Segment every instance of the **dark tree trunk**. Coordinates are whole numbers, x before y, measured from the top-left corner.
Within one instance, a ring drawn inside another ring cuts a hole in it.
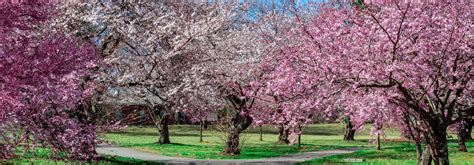
[[[420,160],[418,164],[421,165],[431,165],[432,159],[431,153],[430,149],[431,150],[429,145],[425,145],[425,147],[422,154],[421,161]]]
[[[473,125],[472,122],[469,126],[468,124],[468,128],[467,133],[468,131],[467,136],[467,140],[469,141],[473,140],[472,133],[472,129]]]
[[[467,147],[465,143],[468,139],[469,138],[468,135],[469,134],[468,129],[468,121],[469,120],[465,119],[460,122],[460,127],[459,131],[457,135],[458,137],[459,151],[462,152],[467,152]]]
[[[169,134],[169,130],[168,125],[170,115],[168,114],[164,114],[160,122],[160,128],[161,126],[160,132],[160,136],[159,143],[162,144],[170,144]]]
[[[231,128],[229,131],[228,137],[227,139],[225,153],[229,155],[239,155],[240,153],[240,148],[239,144],[240,138],[240,132],[239,130],[235,128]]]
[[[345,129],[344,140],[351,141],[355,140],[354,139],[355,131],[353,128],[354,127],[351,122],[349,117],[345,117],[344,120],[345,125]]]
[[[263,141],[263,130],[261,124],[259,127],[260,137],[260,141]]]
[[[301,148],[301,134],[299,134],[298,137],[298,147]]]
[[[301,148],[301,140],[302,130],[302,126],[300,125],[298,125],[298,128],[300,132],[299,131],[298,138],[298,147]]]
[[[289,144],[288,135],[289,137],[289,129],[285,129],[285,124],[280,124],[279,128],[278,126],[279,131],[279,135],[277,143],[282,144]]]
[[[202,120],[200,122],[200,142],[203,142],[203,128],[205,124],[204,124]]]
[[[430,150],[433,161],[435,165],[448,165],[449,163],[448,151],[447,134],[447,126],[441,126],[431,125],[431,127],[428,134],[426,135],[428,136],[426,139],[429,145],[431,150]]]
[[[346,132],[344,136],[344,140],[350,141],[354,141],[355,140],[354,138],[355,134],[355,130],[354,130],[351,128],[346,128]]]
[[[161,108],[163,107],[156,106],[152,106],[152,105],[147,108],[147,109],[150,116],[153,121],[154,125],[158,130],[159,134],[159,139],[157,143],[162,144],[170,144],[169,136],[168,121],[169,123],[170,114],[167,113],[162,111]]]
[[[468,141],[472,141],[473,140],[472,133],[472,126],[471,129],[468,130],[467,139]]]
[[[227,100],[231,103],[235,114],[230,114],[230,121],[228,121],[228,131],[226,145],[224,151],[225,154],[230,155],[236,155],[240,154],[241,149],[239,145],[240,138],[240,134],[249,127],[253,123],[253,119],[250,115],[249,110],[252,109],[252,105],[254,104],[255,98],[250,98],[244,95],[241,84],[234,82],[237,87],[230,91],[222,90],[225,92],[233,93],[226,96]],[[258,93],[258,88],[257,90],[254,94]]]
[[[229,123],[228,135],[224,152],[229,155],[236,155],[240,154],[240,145],[239,147],[240,134],[245,130],[251,125],[253,119],[248,115],[243,115],[239,113],[236,113]]]
[[[459,151],[462,152],[468,152],[467,149],[467,147],[465,143],[467,139],[466,139],[464,135],[460,135],[461,133],[458,134],[458,139]]]
[[[209,124],[207,120],[204,120],[204,124],[203,128],[206,129],[208,128],[208,124]]]
[[[474,124],[474,119],[469,119],[471,120],[467,120],[466,123],[466,129],[467,133],[466,138],[467,141],[473,140],[472,135],[472,128]]]
[[[377,150],[381,150],[380,137],[380,133],[377,133],[376,137],[377,135],[376,140],[376,148]]]

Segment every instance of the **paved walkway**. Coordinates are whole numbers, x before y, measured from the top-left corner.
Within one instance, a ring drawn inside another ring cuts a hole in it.
[[[96,149],[99,154],[116,156],[126,157],[143,160],[159,162],[167,164],[178,164],[215,165],[219,165],[223,164],[230,165],[245,165],[249,164],[268,165],[274,165],[293,164],[317,158],[325,157],[335,155],[351,153],[362,148],[349,148],[328,150],[309,152],[300,153],[296,154],[291,154],[286,156],[280,157],[265,158],[261,159],[231,160],[202,160],[189,158],[175,157],[164,156],[155,154],[148,153],[127,148],[122,147],[106,146],[100,146]]]

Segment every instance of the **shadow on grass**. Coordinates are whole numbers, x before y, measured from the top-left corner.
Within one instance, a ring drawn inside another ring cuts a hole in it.
[[[140,164],[147,165],[152,164],[159,165],[163,165],[166,163],[159,163],[159,162],[140,160],[131,158],[112,156],[101,156],[100,159],[101,160],[97,162],[93,162],[91,163],[104,164]]]
[[[108,134],[112,134],[123,135],[130,136],[155,136],[159,137],[159,133],[147,132],[139,132],[125,131],[123,132],[112,132]],[[195,137],[199,137],[199,134],[191,133],[185,133],[171,132],[169,133],[170,137],[175,136]],[[212,137],[208,135],[207,135],[203,135],[203,137]]]
[[[318,130],[305,130],[303,133],[303,135],[320,135],[324,136],[337,135],[342,135],[343,132],[330,131]],[[267,134],[278,135],[278,133],[276,129],[274,130],[265,130],[264,129],[263,134]],[[244,133],[257,134],[261,133],[259,131],[259,130],[254,129],[251,129],[244,131]]]
[[[304,133],[306,135],[325,135],[323,136],[332,135],[343,135],[344,131],[343,129],[333,129],[334,125],[329,125],[327,126],[323,126],[313,127],[313,126],[305,128]],[[170,125],[170,133],[173,133],[173,130],[179,130],[179,132],[185,132],[190,133],[192,132],[197,133],[193,135],[198,135],[199,129],[199,125]],[[139,133],[146,134],[159,134],[156,132],[154,132],[155,127],[151,126],[135,126],[128,128],[127,132],[141,134]],[[271,134],[276,135],[278,134],[278,130],[276,127],[270,126],[266,126],[262,129],[263,134]],[[245,133],[257,134],[261,133],[259,127],[254,127],[246,129]],[[204,129],[204,131],[213,131],[220,130],[215,127],[217,126],[210,125],[207,129]],[[142,132],[145,128],[146,132]]]

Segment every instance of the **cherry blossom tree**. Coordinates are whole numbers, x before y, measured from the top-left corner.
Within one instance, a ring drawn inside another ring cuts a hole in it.
[[[472,24],[470,17],[468,4],[460,3],[398,3],[393,2],[383,5],[375,3],[365,4],[361,7],[351,7],[343,8],[326,5],[319,6],[319,12],[308,23],[302,24],[300,30],[294,34],[296,39],[300,40],[299,44],[290,45],[284,50],[282,58],[288,59],[281,62],[276,73],[282,75],[280,80],[276,78],[272,88],[273,92],[285,95],[294,95],[295,91],[305,95],[312,106],[325,107],[322,103],[338,99],[329,99],[333,94],[342,95],[352,95],[356,92],[365,92],[376,97],[377,101],[388,106],[403,108],[423,126],[419,131],[425,138],[435,164],[449,164],[448,155],[446,132],[448,126],[460,120],[465,116],[473,116],[472,98],[473,88],[473,66]],[[388,108],[365,111],[366,115],[374,115],[381,111],[388,114],[394,109]],[[350,107],[361,102],[351,99],[343,104]],[[314,98],[319,93],[319,98]]]
[[[281,52],[279,43],[283,43],[290,42],[285,34],[293,29],[291,18],[289,9],[294,8],[296,4],[290,2],[282,2],[282,6],[277,7],[274,2],[269,6],[252,6],[249,11],[256,10],[261,12],[253,12],[254,20],[228,32],[232,35],[222,37],[225,42],[216,45],[223,46],[218,50],[230,50],[218,53],[219,56],[228,58],[234,60],[215,62],[211,64],[206,64],[209,68],[208,73],[214,73],[211,75],[221,75],[217,80],[221,90],[221,94],[231,106],[232,116],[228,123],[228,129],[225,153],[232,155],[240,154],[239,141],[239,135],[244,131],[253,123],[260,125],[267,122],[269,118],[273,121],[268,124],[285,124],[281,130],[283,137],[290,128],[296,128],[310,121],[308,118],[312,115],[307,113],[307,109],[303,109],[298,107],[292,107],[284,102],[283,98],[281,102],[279,96],[267,91],[270,78],[267,74],[273,70],[272,60],[265,61],[265,59],[274,57],[273,54]],[[293,131],[294,135],[299,135],[302,131]]]
[[[126,97],[144,98],[149,104],[151,110],[159,112],[157,123],[160,127],[160,143],[169,143],[167,127],[167,116],[176,111],[184,110],[205,115],[225,105],[231,105],[233,114],[228,125],[228,136],[226,153],[233,155],[239,153],[239,134],[250,126],[253,120],[252,113],[254,109],[263,106],[253,106],[264,102],[256,100],[258,93],[258,84],[252,84],[261,74],[259,67],[264,45],[260,40],[262,32],[254,21],[244,17],[246,13],[246,4],[210,3],[189,3],[185,4],[164,2],[140,3],[99,2],[97,3],[74,3],[65,5],[64,12],[71,17],[65,17],[59,22],[72,32],[87,38],[104,35],[99,38],[108,62],[113,66],[112,70],[118,70],[116,75],[106,75],[105,81],[110,84],[132,92],[121,95]],[[87,23],[92,28],[79,26]],[[266,43],[271,46],[271,41]]]
[[[238,143],[238,135],[252,123],[251,113],[247,113],[255,102],[256,88],[249,83],[259,76],[257,71],[259,59],[263,49],[262,43],[257,40],[260,36],[256,26],[250,25],[248,19],[241,19],[245,13],[245,5],[220,3],[212,4],[191,3],[183,4],[162,2],[146,3],[104,3],[100,2],[95,4],[87,3],[69,4],[64,8],[66,13],[73,17],[66,17],[61,21],[63,26],[85,37],[103,35],[102,47],[109,47],[102,53],[109,53],[108,61],[120,71],[117,75],[106,78],[109,84],[123,88],[132,89],[133,93],[129,93],[124,97],[131,96],[145,98],[150,105],[151,109],[159,109],[160,113],[157,125],[161,125],[160,143],[169,143],[167,132],[167,116],[178,110],[213,111],[225,104],[230,104],[235,111],[234,122],[229,125],[229,146],[229,154],[239,154]],[[84,22],[90,24],[92,28],[80,28]]]
[[[57,16],[54,9],[55,4],[51,3],[32,1],[26,1],[14,2],[9,1],[0,3],[0,104],[1,108],[0,113],[0,158],[11,158],[18,146],[23,145],[25,151],[35,150],[39,147],[50,148],[54,155],[60,158],[85,159],[93,159],[97,156],[95,151],[96,139],[95,125],[80,121],[75,114],[79,113],[76,108],[77,104],[90,95],[91,89],[86,86],[81,86],[83,82],[82,77],[91,74],[91,69],[95,67],[98,60],[94,47],[73,36],[64,35],[60,29],[45,30],[51,19]]]
[[[310,116],[312,115],[308,109],[302,109],[299,107],[294,107],[293,104],[288,104],[292,101],[302,101],[295,97],[283,96],[270,90],[275,86],[271,85],[278,82],[275,81],[283,80],[277,77],[281,75],[271,74],[274,70],[279,69],[274,64],[284,60],[274,55],[283,53],[282,47],[289,44],[293,43],[293,38],[288,37],[298,26],[295,20],[304,21],[305,17],[309,15],[306,10],[300,10],[301,6],[290,0],[288,1],[271,1],[271,3],[261,4],[256,4],[256,17],[260,18],[261,22],[259,26],[263,42],[268,45],[264,59],[260,62],[262,75],[257,81],[257,82],[262,88],[259,100],[264,100],[269,106],[265,109],[260,110],[259,118],[255,118],[256,123],[264,123],[266,118],[268,124],[274,124],[278,128],[279,136],[278,143],[290,143],[290,134],[296,133],[291,131],[304,124],[311,121]]]
[[[137,3],[121,2],[98,2],[96,3],[68,3],[64,5],[63,11],[66,16],[58,21],[60,25],[66,27],[70,32],[78,34],[85,38],[99,39],[99,47],[104,48],[102,52],[106,56],[106,61],[112,66],[104,76],[104,81],[112,87],[125,91],[117,98],[122,99],[127,97],[131,100],[145,100],[157,118],[156,123],[160,130],[160,143],[170,143],[167,127],[169,116],[177,110],[182,110],[182,102],[185,98],[189,87],[199,82],[185,80],[197,78],[201,72],[193,72],[193,65],[215,59],[206,57],[214,50],[210,40],[221,32],[225,30],[232,21],[238,8],[232,5],[226,5],[203,3],[141,2]],[[84,27],[80,25],[91,25]]]
[[[259,78],[261,71],[258,66],[262,55],[263,45],[259,40],[260,36],[257,31],[252,30],[252,25],[247,25],[243,24],[230,30],[229,30],[214,40],[216,53],[211,54],[211,58],[215,59],[201,64],[195,68],[203,74],[208,76],[202,78],[201,81],[216,83],[213,87],[219,97],[222,100],[231,107],[229,110],[231,112],[227,124],[227,136],[225,153],[232,155],[240,154],[239,139],[240,134],[252,124],[254,112],[264,107],[265,102],[258,100],[259,90],[258,84],[251,83]],[[242,42],[246,40],[250,42]],[[196,82],[197,80],[191,81]]]

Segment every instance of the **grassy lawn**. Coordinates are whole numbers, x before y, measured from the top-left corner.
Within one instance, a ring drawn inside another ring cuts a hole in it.
[[[111,165],[132,164],[159,164],[155,162],[143,161],[129,158],[119,157],[114,157],[104,156],[106,157],[101,157],[99,160],[91,162],[70,161],[54,160],[45,158],[37,157],[23,157],[16,159],[5,160],[5,161],[0,160],[0,164],[45,164],[66,165],[72,164],[91,165]]]
[[[158,163],[138,160],[132,158],[105,156],[100,156],[98,160],[89,162],[73,161],[58,160],[50,159],[51,153],[48,149],[40,148],[33,152],[23,152],[23,150],[20,146],[17,150],[17,158],[6,160],[0,160],[0,164],[60,164],[58,165],[67,164],[83,164],[100,165],[105,164],[109,165],[130,164],[156,164]]]
[[[359,165],[368,164],[417,164],[415,146],[412,144],[405,142],[400,142],[394,146],[385,147],[378,151],[373,149],[357,151],[351,154],[333,156],[317,159],[302,163],[300,164],[344,164],[345,160],[352,159],[354,160],[359,159],[363,159],[364,161],[360,163],[351,163],[354,164],[361,164]],[[452,140],[449,144],[449,155],[451,164],[462,165],[474,164],[474,142],[468,142],[467,144],[469,153],[458,152],[457,147],[457,143]],[[347,162],[346,162],[346,164],[352,164]]]
[[[394,129],[386,129],[386,138],[382,139],[382,151],[373,150],[374,145],[369,143],[369,139],[374,139],[369,135],[370,125],[366,125],[364,130],[356,132],[356,141],[348,142],[342,140],[344,130],[343,124],[317,124],[306,126],[302,138],[302,147],[300,148],[296,145],[291,146],[283,144],[275,144],[278,137],[277,130],[274,126],[267,126],[263,127],[263,141],[259,141],[259,128],[249,128],[242,136],[243,141],[242,148],[242,154],[239,156],[227,156],[222,154],[225,134],[210,128],[204,131],[204,142],[199,143],[199,127],[191,125],[173,125],[170,129],[170,139],[173,144],[161,145],[156,143],[158,139],[157,129],[149,126],[131,126],[119,132],[106,133],[100,137],[120,146],[127,147],[143,151],[170,156],[197,158],[198,159],[254,159],[279,156],[293,153],[349,147],[366,147],[367,149],[350,154],[341,155],[312,160],[302,164],[343,164],[345,159],[363,159],[364,162],[354,164],[416,164],[416,154],[414,145],[401,139],[398,130]],[[21,158],[0,162],[0,164],[79,164],[79,162],[70,162],[58,161],[47,159],[48,155],[47,150],[40,150],[36,153],[27,153],[20,156]],[[451,138],[450,149],[450,159],[453,164],[474,164],[474,142],[467,142],[469,153],[463,153],[457,152],[457,144],[455,139]],[[98,162],[88,162],[84,164],[149,164],[150,162],[120,157],[102,156]]]
[[[344,130],[342,124],[318,124],[306,126],[302,138],[302,147],[300,148],[296,145],[291,146],[284,144],[275,144],[278,137],[277,130],[274,126],[268,126],[264,127],[263,141],[259,141],[259,133],[258,128],[250,128],[242,135],[243,143],[242,154],[239,156],[227,156],[222,154],[224,139],[224,134],[211,128],[204,131],[204,143],[199,143],[199,127],[190,125],[175,125],[170,127],[170,139],[173,144],[162,145],[157,143],[158,137],[157,129],[153,127],[146,127],[132,126],[120,132],[110,133],[106,134],[104,138],[119,146],[128,147],[147,152],[170,156],[183,157],[188,157],[200,159],[253,159],[280,156],[293,153],[309,151],[322,150],[347,147],[369,147],[373,145],[368,142],[371,138],[368,131],[371,127],[366,125],[366,129],[356,133],[356,141],[352,142],[347,142],[342,140]],[[386,130],[387,136],[386,140],[391,141],[399,139],[399,131],[392,129]],[[387,143],[387,145],[396,145],[396,143]]]

